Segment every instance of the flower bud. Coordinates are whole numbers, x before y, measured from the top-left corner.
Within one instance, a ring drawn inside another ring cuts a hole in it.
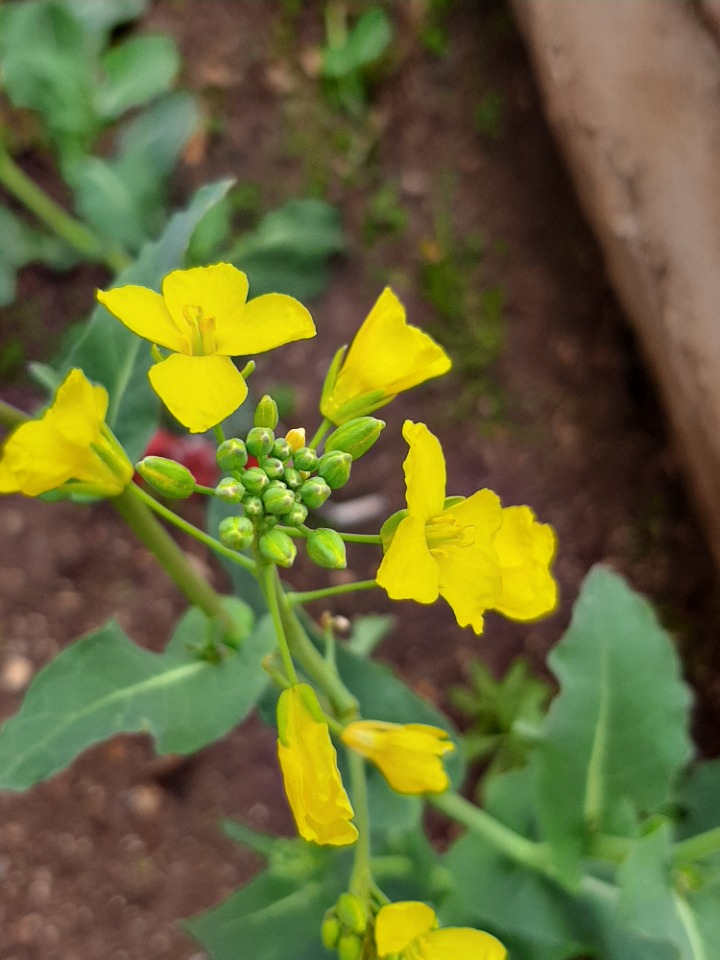
[[[263,469],[259,467],[252,467],[245,470],[242,475],[242,481],[245,488],[250,494],[257,495],[261,494],[268,485],[270,481],[267,475]]]
[[[237,470],[241,470],[246,464],[248,460],[248,454],[244,441],[238,438],[229,438],[221,443],[216,452],[216,460],[220,468],[223,472],[230,473]]]
[[[283,522],[291,526],[298,526],[304,523],[307,518],[308,512],[308,508],[303,504],[299,502],[295,502],[288,512],[283,518]]]
[[[321,936],[322,942],[326,949],[333,952],[340,937],[341,929],[337,918],[332,910],[328,910],[325,915],[321,927]]]
[[[362,949],[362,941],[355,933],[347,933],[340,936],[336,947],[338,960],[360,960]]]
[[[297,553],[295,545],[291,538],[285,532],[275,529],[271,529],[259,538],[259,548],[264,557],[274,563],[285,568],[292,566]]]
[[[271,452],[272,456],[284,461],[288,460],[292,455],[293,451],[290,444],[286,438],[277,438],[275,441]]]
[[[279,486],[271,485],[263,492],[262,497],[265,512],[273,515],[280,516],[284,515],[291,509],[295,502],[293,492],[283,485]]]
[[[278,422],[278,409],[275,401],[270,395],[264,395],[257,405],[254,415],[254,426],[274,430]]]
[[[319,460],[317,470],[320,477],[325,480],[328,485],[331,489],[337,489],[343,486],[349,479],[352,461],[351,454],[338,450],[334,450],[324,454]]]
[[[264,515],[264,509],[262,500],[258,496],[252,495],[246,495],[243,499],[242,504],[245,515],[251,518],[257,518]]]
[[[343,424],[330,435],[325,444],[325,448],[327,452],[338,450],[349,453],[354,461],[366,453],[374,444],[386,425],[384,421],[367,416],[353,419]]]
[[[238,481],[232,477],[225,477],[220,480],[215,489],[215,494],[217,498],[226,503],[234,504],[241,502],[246,493],[245,487]]]
[[[300,487],[303,481],[299,470],[298,470],[293,467],[285,467],[282,478],[286,485],[290,488],[294,490]]]
[[[269,455],[273,447],[275,441],[273,430],[267,427],[256,426],[249,431],[246,441],[246,446],[249,453],[257,458]]]
[[[236,550],[243,550],[247,548],[252,544],[254,533],[254,528],[251,520],[247,517],[240,517],[234,516],[224,518],[219,525],[219,539],[225,545]]]
[[[313,562],[322,567],[329,569],[345,569],[347,564],[345,544],[337,532],[327,528],[318,528],[309,534],[306,543],[308,555]]]
[[[367,914],[367,909],[365,903],[356,896],[347,892],[340,895],[335,905],[335,912],[342,925],[349,930],[357,934],[361,934],[365,931],[368,919]]]
[[[315,509],[319,507],[327,500],[331,493],[331,489],[322,477],[312,477],[302,483],[299,489],[301,500],[309,509]]]
[[[317,465],[318,459],[317,455],[314,449],[307,447],[301,447],[294,452],[293,457],[293,464],[296,469],[304,471],[313,471]]]
[[[285,468],[283,463],[280,459],[273,457],[264,457],[261,462],[261,467],[262,469],[270,479],[278,479],[282,478]]]
[[[174,499],[184,499],[192,495],[195,490],[195,478],[187,467],[173,460],[157,456],[148,456],[136,464],[135,468],[139,475],[157,492],[166,497]]]
[[[285,439],[287,440],[293,452],[305,446],[306,436],[305,429],[301,427],[291,429],[287,434]]]

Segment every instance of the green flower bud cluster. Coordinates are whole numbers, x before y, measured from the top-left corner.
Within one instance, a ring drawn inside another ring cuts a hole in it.
[[[321,927],[321,939],[326,949],[336,952],[339,960],[360,960],[366,955],[364,951],[365,941],[372,939],[372,927],[366,903],[350,893],[342,893],[333,907],[326,912]]]

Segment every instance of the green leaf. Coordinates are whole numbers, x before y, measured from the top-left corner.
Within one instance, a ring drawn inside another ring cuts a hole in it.
[[[327,262],[330,257],[343,251],[345,244],[339,213],[336,209],[318,199],[292,200],[281,208],[266,215],[254,232],[241,238],[229,251],[227,258],[249,275],[251,296],[272,292],[284,293],[304,301],[318,295],[326,287],[329,276]]]
[[[533,758],[539,814],[543,836],[552,843],[557,868],[568,883],[579,881],[579,863],[588,830],[626,833],[629,814],[655,811],[671,798],[673,781],[692,754],[688,731],[690,693],[682,680],[678,656],[667,634],[661,629],[649,604],[618,576],[597,566],[585,581],[568,631],[548,659],[562,689],[551,705]]]
[[[100,116],[107,120],[114,120],[128,109],[144,105],[169,90],[180,69],[180,57],[174,41],[169,37],[144,35],[132,38],[108,51],[101,59],[101,66],[105,76],[95,93],[95,106]]]
[[[61,0],[66,9],[82,23],[88,31],[102,39],[115,27],[119,25],[135,19],[145,12],[147,5],[147,0]]]
[[[150,732],[160,753],[191,753],[224,735],[248,714],[267,684],[267,676],[260,666],[260,659],[274,647],[275,639],[269,630],[258,630],[247,636],[237,652],[228,653],[219,663],[200,659],[193,648],[204,639],[211,623],[197,610],[191,609],[182,620],[164,654],[151,653],[134,645],[114,621],[70,646],[36,676],[18,713],[7,721],[0,731],[0,788],[21,791],[62,769],[87,747],[119,732]],[[249,629],[248,609],[237,600],[225,601],[242,628]]]
[[[383,8],[377,7],[366,12],[349,32],[343,44],[329,47],[324,51],[323,76],[335,79],[345,77],[380,59],[386,51],[392,40],[392,23]]]
[[[76,343],[60,366],[63,376],[71,367],[81,367],[90,379],[102,384],[108,389],[110,400],[107,421],[133,462],[140,459],[157,425],[159,417],[159,401],[149,385],[147,374],[152,362],[149,345],[126,328],[103,307],[98,305],[92,313],[84,334]],[[145,245],[137,261],[119,275],[116,285],[137,284],[158,290],[162,279],[169,271],[182,267],[184,254],[195,226],[212,206],[221,200],[231,186],[231,181],[227,180],[201,187],[185,211],[174,215],[158,240]]]
[[[685,838],[720,826],[720,758],[698,764],[691,770],[680,786],[678,793],[678,802],[684,814],[678,827],[679,837]]]

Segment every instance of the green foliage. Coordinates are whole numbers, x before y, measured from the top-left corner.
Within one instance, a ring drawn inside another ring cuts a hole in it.
[[[352,27],[348,27],[343,6],[330,0],[326,9],[327,44],[323,52],[322,74],[325,80],[327,93],[337,105],[355,116],[361,115],[366,105],[369,76],[369,68],[377,63],[384,55],[391,44],[393,33],[391,21],[382,7],[374,7],[366,11]]]
[[[407,225],[408,215],[399,198],[397,186],[394,182],[385,183],[370,197],[362,228],[363,241],[368,245],[372,245],[383,237],[390,237],[402,234]]]
[[[39,262],[58,269],[65,269],[76,263],[78,258],[68,245],[29,226],[17,216],[4,208],[0,207],[0,235],[4,239],[0,251],[0,308],[14,302],[16,290],[16,274],[19,269],[31,262]]]
[[[526,765],[530,751],[535,744],[551,690],[548,684],[531,675],[526,660],[516,659],[501,680],[496,680],[488,667],[480,661],[474,660],[470,666],[470,683],[468,687],[455,687],[450,690],[450,700],[472,723],[463,737],[463,741],[468,761],[487,760],[489,764],[482,779],[484,783],[497,774]]]
[[[156,655],[134,645],[114,621],[74,643],[36,676],[18,714],[5,723],[0,734],[0,787],[20,791],[64,768],[85,748],[118,732],[150,732],[160,753],[192,753],[223,735],[247,716],[268,682],[259,660],[275,646],[273,632],[263,628],[252,632],[253,617],[248,607],[239,600],[228,600],[227,607],[243,640],[237,652],[226,653],[217,660],[205,655],[205,643],[212,642],[212,624],[197,610],[191,609],[180,622],[164,653]]]

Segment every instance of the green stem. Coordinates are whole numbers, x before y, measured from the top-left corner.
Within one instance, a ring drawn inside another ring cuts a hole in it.
[[[16,164],[4,145],[0,141],[0,183],[5,189],[57,235],[90,260],[102,262],[115,273],[119,273],[133,262],[121,249],[109,247],[86,226],[68,214],[29,178]]]
[[[334,425],[328,418],[324,418],[312,439],[307,445],[310,448],[316,449],[326,434]]]
[[[251,573],[256,574],[256,566],[254,561],[240,553],[226,546],[220,541],[214,538],[189,522],[180,517],[171,510],[156,500],[140,487],[134,486],[135,495],[140,499],[151,509],[164,519],[209,548],[219,555],[242,567]]]
[[[0,400],[0,425],[4,426],[12,430],[31,419],[27,414],[12,405]]]
[[[143,491],[132,483],[121,494],[110,501],[137,536],[155,556],[171,578],[186,596],[191,603],[200,609],[210,618],[219,622],[228,637],[235,638],[236,632],[235,624],[223,604],[220,596],[205,579],[193,567],[185,554],[156,519],[144,500]]]
[[[292,592],[287,595],[287,600],[291,606],[301,605],[329,597],[336,596],[378,587],[376,580],[365,580],[311,591],[297,592]]]
[[[278,646],[288,678],[292,684],[297,684],[298,680],[285,631],[285,627],[281,613],[279,601],[279,592],[282,588],[280,584],[276,565],[258,556],[258,563],[259,579],[274,625],[278,641]]]
[[[634,841],[628,838],[604,834],[595,834],[590,839],[588,850],[587,849],[588,856],[612,862],[618,864],[623,863],[632,848]]]
[[[693,861],[720,851],[720,827],[716,827],[705,832],[701,833],[675,844],[673,850],[673,860],[677,863]]]
[[[354,821],[359,835],[353,850],[354,859],[349,884],[349,891],[363,901],[368,899],[373,882],[371,864],[370,826],[365,764],[362,758],[351,750],[346,751],[350,775],[350,796],[354,811]]]
[[[548,848],[545,845],[531,841],[505,826],[489,814],[454,792],[426,796],[428,802],[452,819],[457,821],[490,843],[500,852],[517,862],[552,877]]]
[[[379,534],[375,535],[368,535],[345,533],[338,530],[338,535],[346,542],[364,544],[369,544],[378,545],[382,544],[382,539]]]
[[[221,425],[219,424],[212,428],[217,442],[219,446],[225,441],[225,437],[224,432]]]

